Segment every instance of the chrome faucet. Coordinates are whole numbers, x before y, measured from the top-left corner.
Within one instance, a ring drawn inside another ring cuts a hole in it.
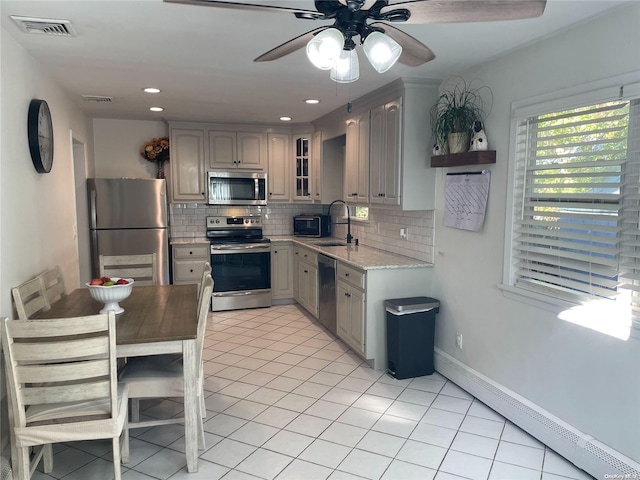
[[[347,244],[351,244],[353,239],[353,237],[351,234],[350,211],[348,205],[342,200],[334,200],[329,206],[328,211],[329,217],[330,215],[331,207],[336,203],[341,203],[345,205],[347,212],[347,233],[346,240]],[[334,223],[337,225],[342,224],[344,224],[344,222],[339,223],[338,222]]]

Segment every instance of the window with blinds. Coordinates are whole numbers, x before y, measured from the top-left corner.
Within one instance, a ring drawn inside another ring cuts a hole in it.
[[[514,216],[512,244],[513,279],[515,286],[553,295],[565,300],[578,301],[588,298],[613,298],[618,296],[627,271],[634,271],[635,283],[640,279],[640,270],[623,266],[630,244],[640,248],[637,238],[627,240],[626,231],[632,223],[638,234],[638,172],[630,174],[628,152],[630,117],[630,101],[612,101],[522,118],[516,124],[516,176],[514,195]],[[635,197],[635,209],[630,210],[626,202]],[[634,265],[639,259],[635,257],[627,262]]]

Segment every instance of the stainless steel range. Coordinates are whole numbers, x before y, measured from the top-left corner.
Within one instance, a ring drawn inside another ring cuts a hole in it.
[[[207,233],[211,246],[211,263],[214,282],[214,292],[212,296],[212,310],[216,311],[263,307],[271,306],[271,286],[270,241],[263,237],[262,217],[254,215],[239,217],[207,217]]]

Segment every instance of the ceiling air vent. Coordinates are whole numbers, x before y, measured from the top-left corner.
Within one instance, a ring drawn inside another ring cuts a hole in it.
[[[66,20],[49,19],[32,17],[14,16],[12,15],[11,17],[21,30],[26,33],[51,35],[58,36],[76,37],[76,33],[70,21]]]
[[[109,103],[113,102],[113,97],[106,96],[90,95],[82,95],[82,97],[85,101],[89,102],[104,103]]]

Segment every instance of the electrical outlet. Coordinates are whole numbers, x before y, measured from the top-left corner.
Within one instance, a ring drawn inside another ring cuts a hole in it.
[[[197,225],[197,216],[195,215],[188,215],[188,224],[189,226],[193,226]]]
[[[401,228],[400,231],[400,238],[405,239],[405,240],[408,239],[408,229],[404,228]]]
[[[457,348],[461,349],[462,351],[462,334],[460,333],[456,333],[456,344]]]

